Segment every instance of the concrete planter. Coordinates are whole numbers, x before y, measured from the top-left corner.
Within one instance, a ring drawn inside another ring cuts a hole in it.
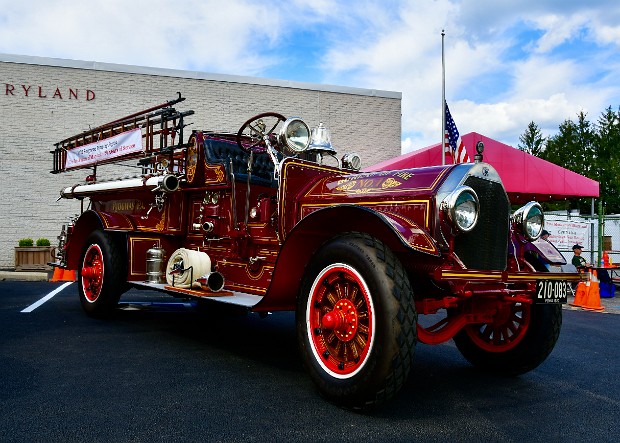
[[[55,247],[49,246],[32,246],[28,247],[15,247],[15,271],[48,271],[52,269],[47,263],[53,261],[52,252]]]

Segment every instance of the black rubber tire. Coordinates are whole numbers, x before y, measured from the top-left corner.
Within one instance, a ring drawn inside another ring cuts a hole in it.
[[[504,352],[490,352],[477,346],[465,331],[461,331],[453,338],[456,346],[463,356],[476,367],[499,375],[516,376],[532,370],[539,366],[551,353],[559,337],[562,323],[562,310],[561,305],[532,305],[530,324],[521,342],[511,349]]]
[[[128,290],[127,278],[127,256],[125,244],[120,236],[97,230],[90,235],[85,243],[81,255],[77,278],[79,296],[82,307],[89,316],[100,318],[107,316],[115,309],[122,294]],[[98,286],[98,294],[93,294],[94,291],[86,286],[94,279],[82,277],[85,266],[85,256],[92,247],[98,247],[100,251],[103,265],[101,282]],[[86,297],[88,292],[91,297]]]
[[[317,252],[306,269],[297,306],[297,335],[303,361],[320,393],[330,401],[344,408],[365,411],[369,411],[395,396],[407,379],[411,369],[417,338],[417,318],[411,285],[403,266],[394,254],[380,241],[366,234],[352,233],[331,240]],[[368,294],[374,308],[374,338],[360,368],[345,378],[338,378],[328,372],[313,350],[315,346],[309,334],[317,334],[316,329],[309,331],[307,315],[313,309],[309,304],[312,288],[317,277],[334,264],[344,264],[355,270],[362,277],[368,288]]]

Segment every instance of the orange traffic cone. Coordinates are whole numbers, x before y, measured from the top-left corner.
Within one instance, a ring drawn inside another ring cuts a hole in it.
[[[592,274],[590,270],[588,273],[588,279],[585,283],[581,282],[579,283],[577,289],[579,289],[579,285],[581,285],[581,289],[582,291],[579,298],[575,293],[575,298],[573,306],[582,307],[587,298],[590,289],[592,278]]]
[[[61,281],[60,279],[62,275],[62,269],[58,267],[54,267],[54,270],[53,275],[50,281],[52,282],[56,282]]]
[[[587,287],[585,282],[579,282],[576,288],[575,293],[575,298],[573,303],[570,303],[571,306],[579,307],[583,306],[585,300],[587,295],[587,291],[588,287]]]
[[[599,282],[597,276],[596,270],[593,270],[592,275],[591,273],[592,279],[590,283],[590,288],[582,306],[582,309],[596,311],[603,311],[605,308],[601,305],[600,294]]]
[[[76,274],[75,270],[67,270],[59,267],[55,267],[53,275],[50,281],[52,282],[71,281],[76,281]]]

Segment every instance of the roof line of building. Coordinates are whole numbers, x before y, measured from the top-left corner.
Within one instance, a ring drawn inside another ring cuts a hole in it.
[[[318,84],[303,82],[235,75],[208,73],[197,71],[171,69],[89,61],[76,60],[0,53],[0,62],[37,65],[112,72],[159,76],[227,82],[310,90],[397,99],[402,99],[402,93],[400,92],[342,86]]]

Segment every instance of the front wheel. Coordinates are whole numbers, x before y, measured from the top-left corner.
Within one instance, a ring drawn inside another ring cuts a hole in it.
[[[411,286],[403,267],[393,253],[380,241],[364,234],[350,234],[332,240],[321,248],[310,263],[303,281],[297,308],[297,334],[304,363],[322,395],[338,405],[352,409],[369,410],[393,397],[405,382],[410,371],[415,348],[417,320]]]
[[[559,337],[562,321],[562,310],[561,305],[542,305],[516,304],[498,311],[497,320],[493,323],[468,325],[454,337],[455,344],[463,356],[474,365],[483,369],[503,375],[518,375],[532,370],[538,366],[546,359],[553,349]]]
[[[126,275],[127,264],[125,250],[122,241],[110,234],[99,230],[92,233],[86,241],[81,257],[80,266],[78,270],[78,287],[81,304],[87,314],[94,317],[101,317],[110,313],[117,305],[121,295],[127,290]]]

